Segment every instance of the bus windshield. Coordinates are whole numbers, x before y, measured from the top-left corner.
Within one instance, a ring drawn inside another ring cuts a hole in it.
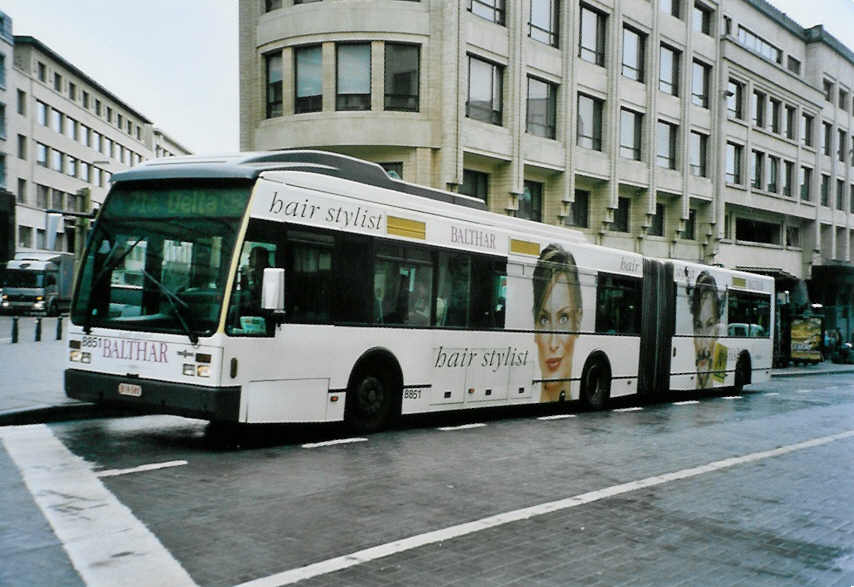
[[[17,269],[0,270],[0,287],[31,288],[38,288],[43,287],[44,273],[39,271],[32,271]]]
[[[141,183],[115,187],[107,199],[91,236],[79,273],[79,278],[71,315],[72,322],[87,328],[95,326],[131,330],[184,333],[195,342],[199,335],[210,335],[216,330],[237,234],[249,197],[251,185],[245,184],[201,183],[196,181],[192,184]]]

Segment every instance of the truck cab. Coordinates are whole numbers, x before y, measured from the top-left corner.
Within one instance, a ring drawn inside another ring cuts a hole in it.
[[[55,253],[18,253],[15,258],[7,263],[0,273],[0,312],[11,314],[39,314],[56,315],[67,309],[70,300],[73,272],[73,256],[69,254]]]

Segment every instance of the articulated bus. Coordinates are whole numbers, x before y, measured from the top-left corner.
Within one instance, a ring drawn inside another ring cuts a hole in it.
[[[662,395],[681,390],[733,387],[768,380],[772,361],[773,278],[677,260],[661,260],[589,244],[579,232],[487,212],[482,200],[393,180],[378,165],[320,151],[284,151],[219,158],[192,157],[153,161],[117,175],[90,235],[77,277],[71,314],[65,387],[68,397],[150,413],[173,414],[231,423],[345,422],[358,432],[385,428],[397,415],[543,402],[579,401],[598,410],[611,398],[631,394]]]

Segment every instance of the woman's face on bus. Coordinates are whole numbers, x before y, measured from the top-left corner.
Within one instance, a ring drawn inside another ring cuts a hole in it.
[[[538,347],[539,361],[543,379],[555,379],[568,380],[571,376],[572,358],[577,327],[578,303],[573,297],[568,275],[559,273],[550,283],[545,293],[543,302],[535,319],[535,341]],[[545,391],[544,401],[558,400],[560,390],[569,390],[569,381],[555,381],[542,384]]]
[[[710,373],[712,369],[713,353],[715,344],[719,335],[720,327],[716,296],[712,293],[708,292],[703,294],[700,300],[698,315],[694,319],[694,340],[696,356],[696,366],[698,374],[698,387],[708,387],[710,382]]]

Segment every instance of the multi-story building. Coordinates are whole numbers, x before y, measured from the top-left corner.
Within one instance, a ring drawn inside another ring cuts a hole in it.
[[[332,150],[376,161],[407,180],[483,197],[491,210],[582,230],[593,242],[660,257],[672,257],[761,271],[778,277],[778,289],[797,293],[808,279],[813,300],[831,306],[827,324],[849,336],[854,326],[851,310],[854,292],[854,120],[854,53],[819,26],[806,30],[764,0],[345,0],[240,0],[241,146],[244,150],[310,147]]]
[[[47,210],[86,212],[103,201],[112,174],[154,157],[159,148],[160,156],[190,154],[187,150],[154,126],[150,120],[33,36],[12,36],[12,19],[0,12],[0,67],[5,62],[5,84],[0,84],[0,137],[2,186],[16,194],[16,244],[19,249],[45,249],[49,246]],[[76,221],[68,216],[59,226],[54,250],[74,251]]]

